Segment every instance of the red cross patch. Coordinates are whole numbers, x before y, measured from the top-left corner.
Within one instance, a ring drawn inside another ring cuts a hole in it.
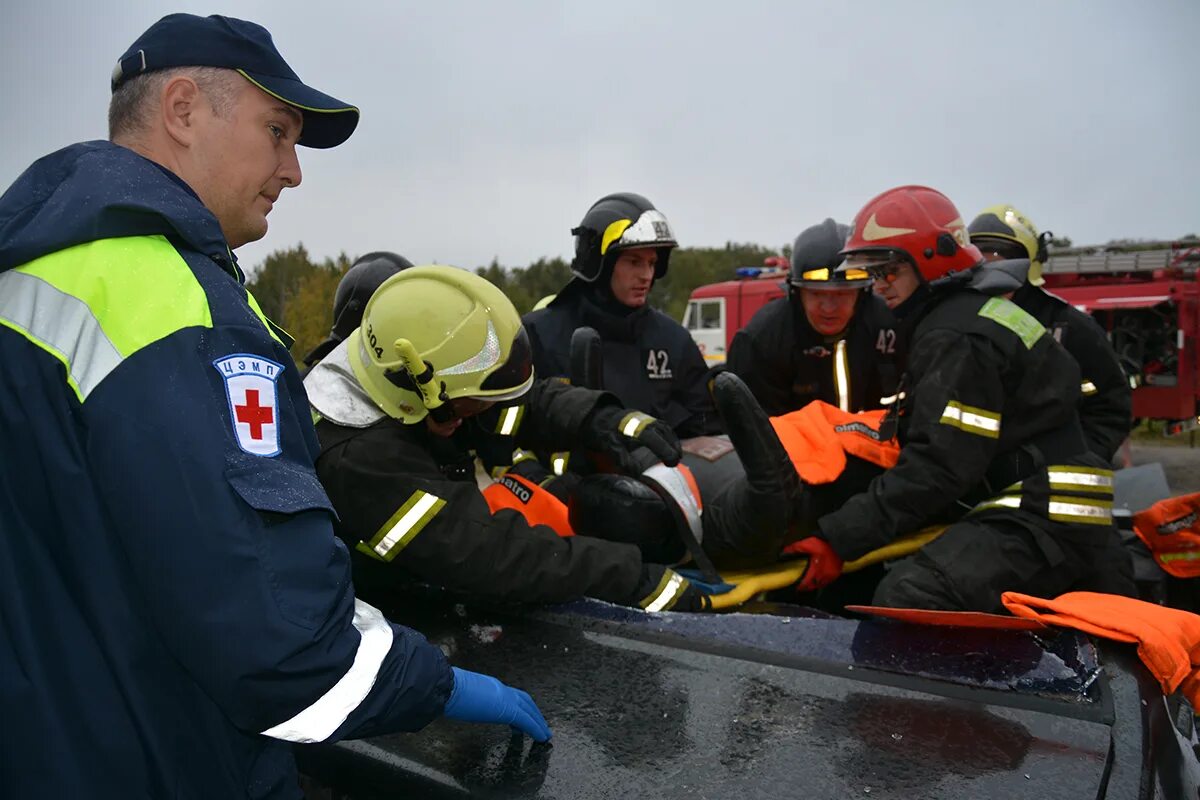
[[[278,419],[277,379],[286,367],[271,360],[248,354],[236,354],[213,361],[225,384],[235,436],[241,449],[252,454],[262,456],[275,456],[281,452]]]

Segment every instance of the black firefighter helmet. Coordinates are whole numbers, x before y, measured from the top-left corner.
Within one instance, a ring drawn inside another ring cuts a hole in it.
[[[836,271],[843,259],[840,254],[850,231],[849,226],[828,218],[821,223],[807,228],[798,235],[793,246],[789,279],[792,293],[801,288],[820,289],[859,289],[867,287],[870,282],[866,273],[861,270]]]
[[[367,302],[379,286],[394,274],[413,266],[409,260],[395,253],[387,251],[375,251],[360,257],[343,276],[335,292],[333,307],[334,322],[328,336],[308,353],[303,359],[303,363],[310,368],[327,355],[360,325]]]
[[[611,267],[620,251],[627,249],[652,247],[657,249],[656,280],[666,275],[670,251],[678,245],[666,217],[645,197],[632,193],[618,193],[605,196],[592,205],[579,225],[571,231],[576,238],[576,253],[571,265],[572,272],[582,280],[589,283],[594,282]]]
[[[360,257],[342,278],[335,292],[333,308],[334,321],[330,336],[340,341],[348,336],[360,325],[367,302],[383,282],[397,273],[413,266],[409,260],[395,253],[386,251],[376,251]]]

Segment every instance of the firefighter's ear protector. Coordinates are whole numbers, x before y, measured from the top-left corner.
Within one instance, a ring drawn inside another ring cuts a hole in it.
[[[957,253],[959,246],[953,235],[947,232],[941,232],[936,239],[936,254],[943,257],[951,257]],[[927,247],[924,251],[925,258],[930,259],[935,255],[935,250]]]
[[[581,225],[571,230],[571,234],[577,238],[576,249],[576,258],[580,263],[576,275],[583,280],[588,280],[581,275],[593,274],[592,282],[596,281],[600,276],[603,259],[598,242],[600,233],[586,226]]]
[[[1053,237],[1053,233],[1049,231],[1045,231],[1040,234],[1037,239],[1037,248],[1035,258],[1033,259],[1044,265],[1048,260],[1048,243]]]

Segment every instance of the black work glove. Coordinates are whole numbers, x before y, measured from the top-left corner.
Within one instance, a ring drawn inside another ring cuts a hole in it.
[[[584,420],[581,431],[581,444],[611,458],[620,471],[634,475],[640,474],[649,464],[634,455],[639,446],[649,450],[655,458],[668,466],[676,466],[682,455],[681,447],[677,436],[670,426],[642,412],[611,406],[595,408]]]
[[[675,571],[660,565],[648,564],[643,566],[642,580],[638,590],[637,605],[648,611],[704,612],[711,609],[711,601],[709,596]]]
[[[561,475],[556,475],[548,469],[535,457],[530,456],[517,461],[507,472],[518,475],[538,485],[549,492],[564,504],[568,503],[580,481],[581,477],[574,473],[568,473]]]
[[[706,612],[712,609],[711,597],[689,581],[687,586],[671,610],[679,612],[695,613]]]

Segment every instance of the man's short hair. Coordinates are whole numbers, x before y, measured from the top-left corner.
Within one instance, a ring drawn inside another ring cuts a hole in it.
[[[181,76],[191,77],[200,89],[215,114],[219,117],[226,117],[231,111],[245,81],[235,70],[212,67],[178,67],[149,72],[126,80],[113,92],[108,111],[109,140],[115,141],[119,138],[137,137],[147,130],[153,114],[157,111],[156,104],[165,85],[174,78]]]

